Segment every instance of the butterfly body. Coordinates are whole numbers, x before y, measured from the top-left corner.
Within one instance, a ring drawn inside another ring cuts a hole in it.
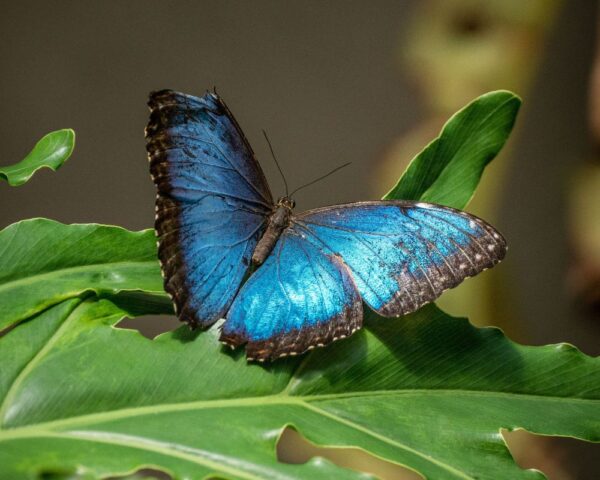
[[[269,217],[267,227],[263,235],[258,242],[252,256],[252,262],[254,266],[260,266],[266,259],[273,249],[277,241],[285,229],[290,225],[290,221],[295,203],[287,197],[281,197],[278,201],[273,214]]]
[[[166,291],[171,295],[179,318],[194,327],[207,328],[224,317],[220,340],[233,347],[245,345],[247,358],[262,361],[297,354],[350,335],[362,326],[363,304],[386,317],[405,315],[438,298],[443,291],[501,261],[506,251],[506,241],[492,226],[471,214],[439,205],[406,201],[368,201],[320,208],[293,215],[294,201],[286,196],[274,202],[265,178],[242,131],[222,100],[211,92],[200,98],[167,90],[150,94],[151,117],[146,132],[151,174],[158,189],[155,224]]]

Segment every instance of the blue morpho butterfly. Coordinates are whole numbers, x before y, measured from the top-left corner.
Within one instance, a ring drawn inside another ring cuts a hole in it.
[[[395,317],[410,313],[439,297],[441,293],[500,261],[506,253],[506,242],[495,229],[482,220],[467,213],[439,205],[406,201],[367,201],[320,208],[293,215],[294,201],[287,195],[274,202],[266,180],[246,138],[222,99],[215,93],[207,93],[201,98],[166,90],[151,93],[149,103],[151,114],[146,134],[151,173],[158,190],[155,222],[165,289],[171,295],[180,321],[205,329],[224,317],[220,340],[232,347],[246,345],[247,360],[263,361],[300,353],[348,336],[362,327],[363,301],[382,316]]]

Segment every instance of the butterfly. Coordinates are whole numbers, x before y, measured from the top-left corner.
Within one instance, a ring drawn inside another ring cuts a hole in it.
[[[146,129],[147,148],[152,178],[157,188],[155,227],[158,239],[158,252],[166,292],[171,296],[178,318],[192,327],[206,329],[222,318],[220,340],[233,348],[245,345],[247,359],[261,361],[296,355],[351,335],[363,326],[363,303],[384,317],[397,317],[415,311],[467,278],[495,265],[505,256],[507,245],[501,234],[488,223],[468,213],[440,205],[409,201],[366,201],[318,208],[295,215],[293,199],[286,195],[274,201],[263,172],[243,132],[222,99],[216,93],[208,92],[201,98],[169,90],[149,94],[150,119]]]

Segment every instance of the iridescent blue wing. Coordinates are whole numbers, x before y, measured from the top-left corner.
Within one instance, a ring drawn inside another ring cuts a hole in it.
[[[338,338],[343,338],[351,334],[361,326],[363,313],[359,294],[347,268],[339,258],[307,241],[303,232],[292,227],[286,229],[275,246],[271,254],[243,286],[232,305],[222,329],[221,340],[233,347],[246,344],[247,358],[261,361],[301,353],[315,346],[322,346]]]
[[[307,239],[323,251],[340,257],[349,269],[362,298],[372,309],[385,316],[400,316],[414,311],[439,297],[443,291],[456,286],[465,279],[495,265],[505,256],[507,246],[504,238],[491,226],[482,220],[465,212],[438,205],[403,201],[374,201],[335,206],[308,211],[294,218],[294,228],[305,233]]]
[[[264,229],[265,222],[273,203],[267,183],[250,147],[239,127],[223,102],[216,94],[208,93],[201,98],[166,90],[152,93],[149,102],[151,113],[146,135],[152,178],[158,189],[155,226],[159,245],[159,256],[165,281],[165,289],[172,297],[180,320],[205,328],[224,316],[240,286],[248,268],[253,250]]]

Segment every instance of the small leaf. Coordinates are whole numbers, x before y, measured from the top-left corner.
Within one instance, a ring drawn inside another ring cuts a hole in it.
[[[515,94],[507,91],[495,91],[480,96],[449,119],[438,137],[413,159],[396,186],[384,196],[384,199],[401,199],[437,203],[460,209],[465,207],[473,195],[486,165],[497,155],[506,141],[513,127],[521,102]]]
[[[75,132],[71,129],[63,129],[49,133],[39,140],[30,153],[21,161],[13,165],[9,166],[0,167],[0,178],[4,178],[12,186],[19,186],[27,182],[35,172],[41,168],[47,167],[55,171],[69,158],[74,148],[75,138]]]
[[[520,469],[513,461],[499,430],[523,428],[536,433],[600,441],[600,359],[588,357],[569,345],[524,347],[507,340],[498,328],[476,328],[463,319],[451,318],[432,305],[404,318],[386,319],[371,315],[368,329],[309,356],[267,366],[247,365],[242,355],[224,355],[213,330],[199,335],[184,327],[149,341],[136,332],[112,327],[126,313],[108,300],[73,300],[57,305],[13,329],[1,339],[0,358],[0,478],[38,478],[45,471],[75,471],[96,478],[134,471],[150,465],[170,473],[174,478],[202,478],[213,476],[235,479],[359,479],[361,475],[319,459],[300,465],[278,463],[274,448],[283,429],[291,424],[308,440],[319,445],[357,447],[386,460],[407,466],[429,479],[543,479],[540,472]]]
[[[65,225],[48,219],[33,219],[16,223],[0,231],[0,330],[29,317],[54,304],[90,291],[106,295],[113,295],[121,291],[141,290],[151,295],[156,303],[157,312],[171,312],[170,302],[164,293],[159,265],[156,255],[156,239],[153,231],[130,232],[122,228],[95,224],[79,225]]]

